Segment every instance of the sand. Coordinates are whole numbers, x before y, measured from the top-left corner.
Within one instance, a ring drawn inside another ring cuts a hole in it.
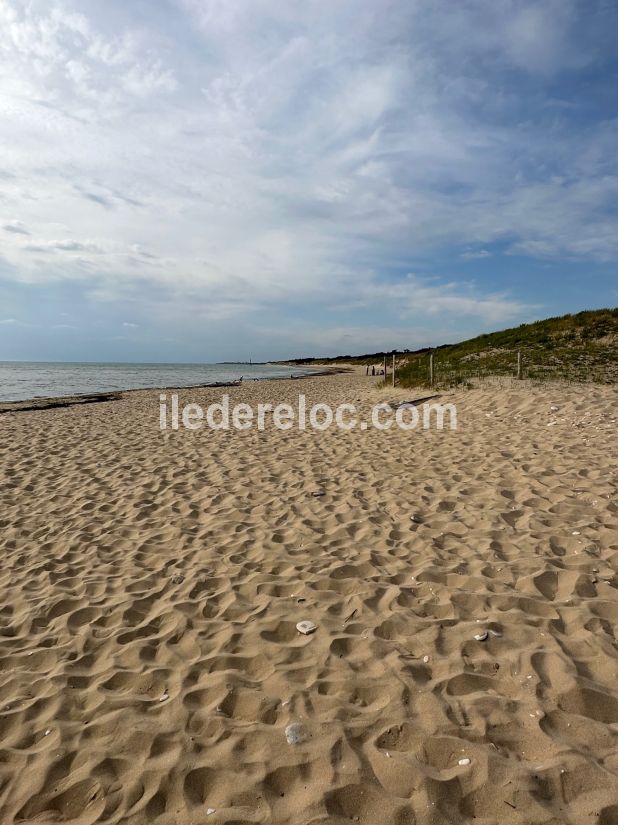
[[[616,389],[588,386],[532,386],[512,383],[443,395],[458,404],[458,431],[354,431],[158,431],[158,392],[143,391],[109,403],[0,415],[1,506],[0,511],[0,822],[159,825],[258,823],[554,823],[618,823],[618,545]],[[233,402],[293,400],[300,390],[314,401],[354,402],[366,411],[376,400],[418,397],[419,393],[377,388],[377,379],[351,374],[292,381],[249,383],[229,391]],[[181,400],[206,404],[221,397],[221,390],[181,390]],[[318,625],[309,636],[295,630],[302,619]]]

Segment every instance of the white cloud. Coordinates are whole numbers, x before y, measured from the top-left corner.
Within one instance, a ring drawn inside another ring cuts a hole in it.
[[[43,102],[79,107],[77,114],[93,114],[93,108],[102,105],[123,107],[122,92],[139,96],[159,91],[173,91],[176,85],[172,70],[161,68],[159,60],[130,33],[107,38],[94,28],[84,14],[70,10],[67,4],[41,1],[24,4],[8,0],[0,0],[0,26],[4,34],[0,44],[0,59],[5,70],[3,81],[4,90],[27,98],[33,94]]]
[[[20,221],[11,221],[3,225],[3,229],[7,232],[22,235],[28,236],[30,233],[24,224]]]
[[[586,15],[586,28],[581,26],[582,6],[573,0],[475,0],[396,3],[387,10],[376,0],[255,1],[250,12],[240,0],[179,0],[171,12],[156,5],[146,18],[113,0],[103,10],[76,2],[0,0],[0,168],[10,175],[3,182],[3,252],[12,278],[28,281],[72,280],[91,283],[90,296],[108,302],[133,289],[143,293],[153,312],[199,311],[204,319],[236,318],[254,311],[303,305],[390,303],[400,315],[475,316],[492,323],[518,317],[531,304],[494,289],[458,283],[441,261],[434,280],[400,276],[439,250],[450,250],[451,258],[487,265],[497,243],[514,255],[599,262],[618,260],[617,173],[614,149],[618,120],[579,130],[568,129],[569,108],[558,105],[555,77],[602,60],[612,46],[604,33],[612,9]]]
[[[435,278],[429,281],[409,273],[404,280],[389,284],[368,284],[361,293],[361,300],[368,306],[374,305],[376,301],[383,300],[396,308],[395,312],[402,318],[410,317],[417,314],[424,316],[453,316],[457,317],[472,316],[492,324],[497,324],[506,322],[523,314],[529,314],[534,306],[514,299],[505,293],[484,294],[473,284],[449,282]]]
[[[461,258],[465,260],[469,260],[482,259],[488,258],[492,256],[491,252],[485,249],[480,249],[478,250],[468,250],[461,253]]]
[[[98,253],[104,250],[95,243],[88,241],[83,242],[72,239],[63,239],[61,240],[51,240],[33,244],[26,245],[25,249],[29,251],[38,252],[67,252],[71,253],[78,252]]]

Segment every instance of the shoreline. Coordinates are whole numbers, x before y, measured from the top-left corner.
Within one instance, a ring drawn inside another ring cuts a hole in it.
[[[63,396],[51,396],[5,401],[0,401],[0,415],[15,412],[30,412],[117,401],[121,400],[126,396],[140,392],[168,392],[177,390],[206,389],[233,387],[238,387],[256,382],[272,382],[307,379],[351,372],[353,368],[316,368],[306,367],[314,370],[305,374],[273,376],[258,378],[247,378],[241,381],[201,383],[179,386],[161,386],[131,388],[120,390],[104,391]]]

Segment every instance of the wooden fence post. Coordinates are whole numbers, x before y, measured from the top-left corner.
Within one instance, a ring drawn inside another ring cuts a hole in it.
[[[432,352],[430,355],[429,374],[430,382],[430,386],[433,386],[434,380],[434,357]]]
[[[522,376],[522,367],[521,350],[517,350],[517,379],[520,380]]]
[[[395,355],[393,352],[392,361],[392,386],[395,387]]]

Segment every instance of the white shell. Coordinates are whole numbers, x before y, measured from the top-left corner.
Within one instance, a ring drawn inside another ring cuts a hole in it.
[[[301,634],[305,635],[309,635],[317,630],[317,625],[310,620],[304,620],[296,623],[296,628]]]
[[[486,630],[474,635],[474,639],[478,641],[485,641],[488,637],[488,630],[487,632]]]
[[[470,758],[465,757],[460,759],[459,758],[458,765],[461,766],[467,766],[471,764],[471,762]]]
[[[288,744],[294,745],[303,743],[309,737],[306,730],[301,723],[292,723],[286,727],[285,734]]]

